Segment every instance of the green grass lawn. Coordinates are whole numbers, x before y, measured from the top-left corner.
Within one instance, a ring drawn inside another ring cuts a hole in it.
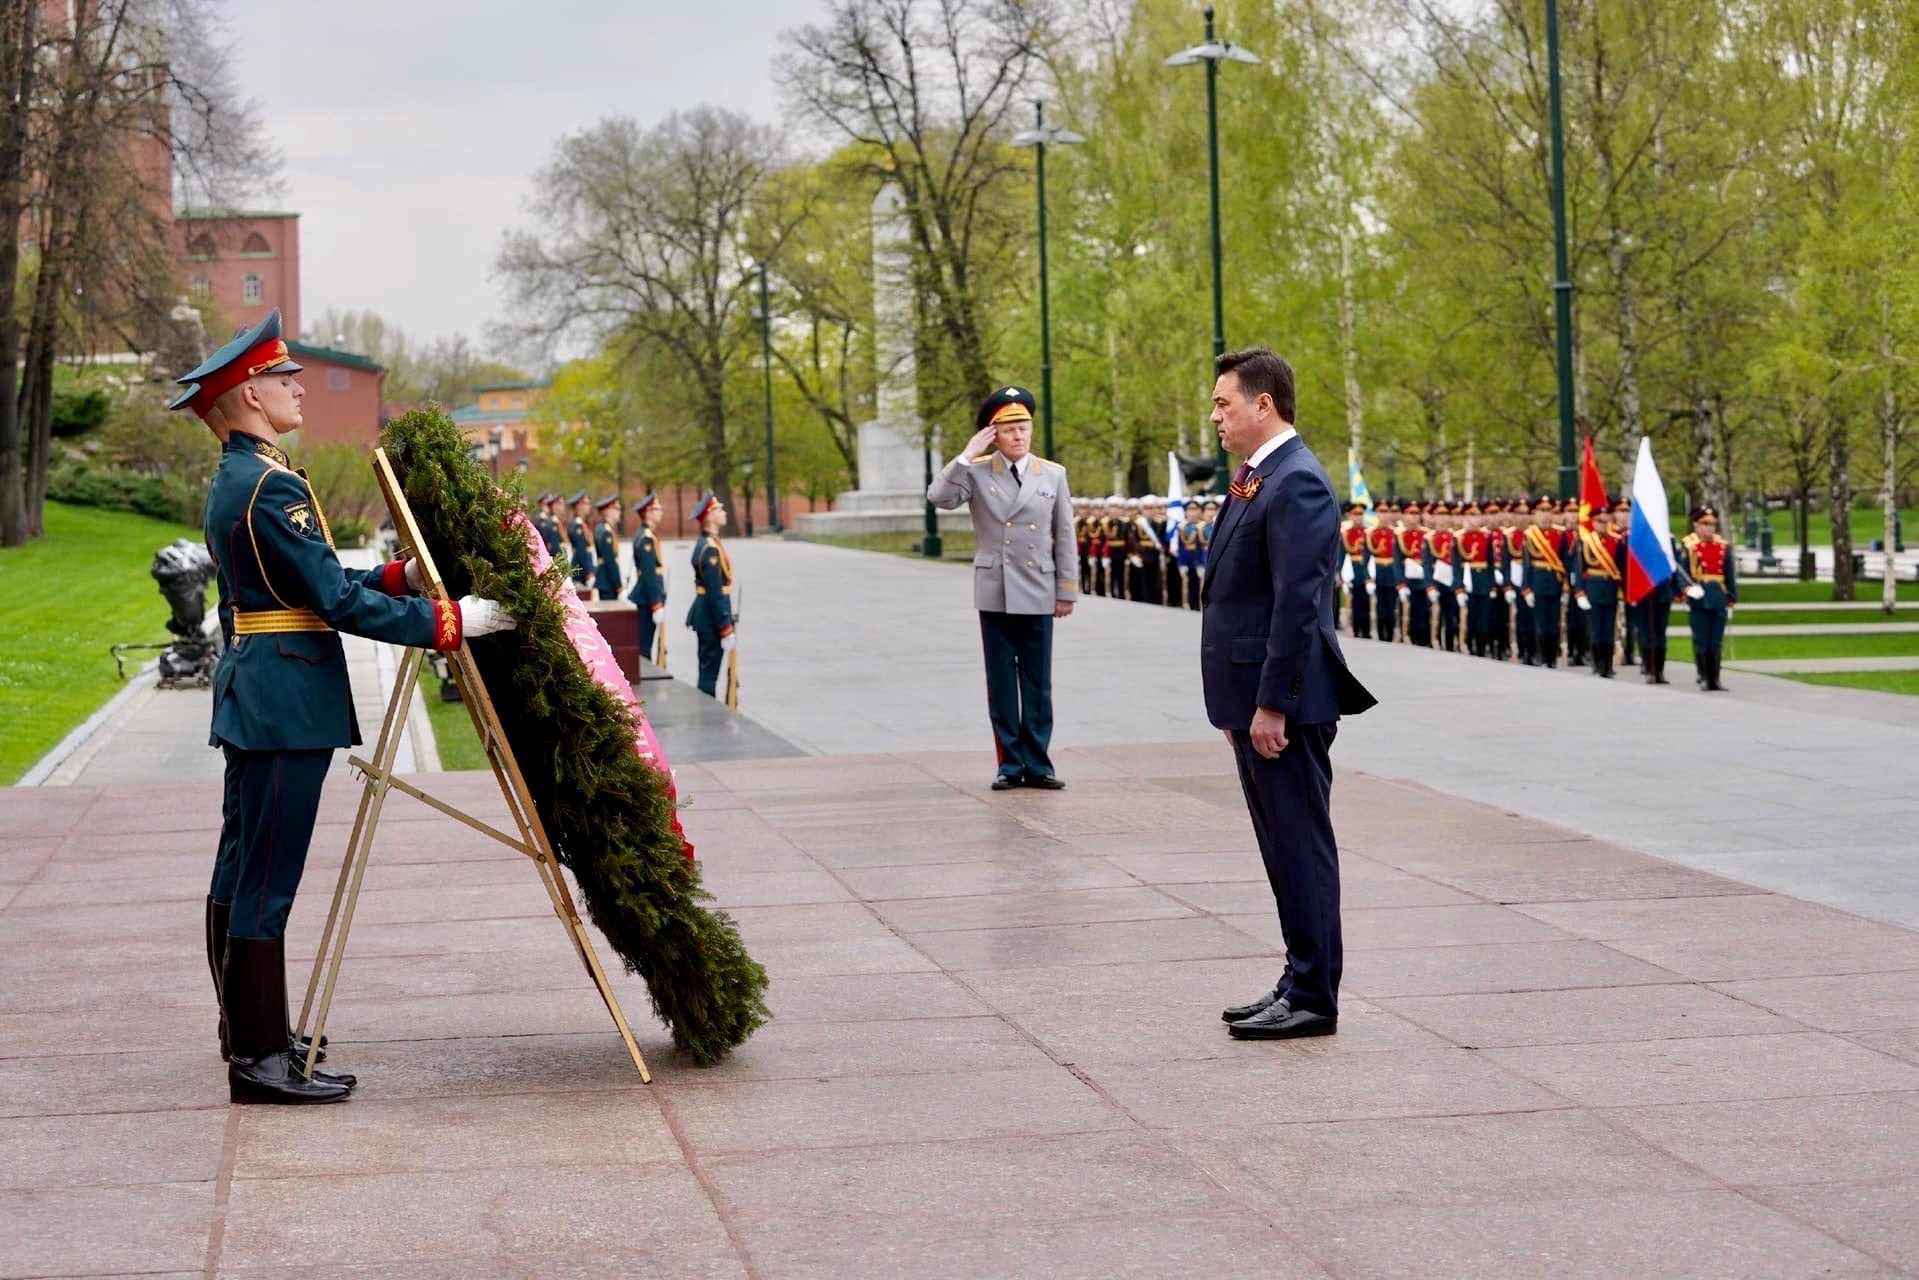
[[[823,544],[864,551],[873,551],[924,559],[919,547],[925,537],[922,532],[890,532],[858,535],[812,536],[805,540]],[[970,532],[942,534],[942,561],[971,561],[975,553],[975,536]]]
[[[1737,585],[1742,603],[1830,603],[1832,599],[1832,584],[1828,582],[1774,581],[1742,579]],[[1857,583],[1855,595],[1858,600],[1876,602],[1881,598],[1882,583],[1875,581]],[[1897,598],[1901,603],[1919,604],[1919,583],[1896,583]]]
[[[1820,658],[1919,656],[1919,633],[1909,634],[1838,635],[1832,636],[1728,637],[1726,643],[1727,661]],[[1668,635],[1669,651],[1673,660],[1691,660],[1691,645],[1684,617],[1676,611]]]
[[[1855,550],[1866,550],[1873,542],[1885,538],[1884,522],[1879,507],[1875,505],[1869,509],[1855,509],[1852,514],[1851,529]],[[1790,550],[1796,562],[1797,543],[1793,534],[1794,517],[1791,511],[1770,512],[1776,554],[1783,556]],[[1813,545],[1826,545],[1831,543],[1831,523],[1828,513],[1815,510],[1808,513],[1809,542]],[[1738,504],[1728,515],[1722,531],[1730,538],[1743,544],[1745,524],[1743,504]],[[1903,537],[1909,547],[1919,543],[1919,511],[1908,509],[1901,512]],[[1675,522],[1681,534],[1690,530],[1682,512],[1675,512]]]
[[[1919,622],[1919,610],[1908,606],[1889,616],[1877,609],[1865,610],[1852,609],[1838,610],[1798,609],[1774,611],[1751,611],[1742,608],[1735,611],[1733,624],[1742,628],[1805,625],[1862,625],[1890,622]]]
[[[1919,696],[1919,670],[1898,671],[1794,674],[1787,677],[1805,683],[1861,689],[1913,696]]]
[[[47,536],[20,548],[0,549],[0,724],[0,784],[13,784],[34,762],[122,687],[108,647],[119,642],[164,642],[172,638],[164,628],[171,611],[149,573],[155,551],[180,536],[200,542],[200,531],[137,515],[47,503]],[[156,654],[131,654],[130,670]]]
[[[460,701],[441,701],[439,678],[429,666],[422,666],[420,678],[420,697],[424,702],[435,737],[442,769],[446,771],[483,770],[490,767],[466,709]]]

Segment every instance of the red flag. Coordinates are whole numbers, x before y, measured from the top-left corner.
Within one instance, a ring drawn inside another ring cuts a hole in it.
[[[1579,525],[1582,530],[1590,530],[1592,526],[1592,515],[1595,510],[1609,509],[1605,486],[1595,460],[1592,437],[1588,435],[1584,441],[1580,486],[1580,510]]]

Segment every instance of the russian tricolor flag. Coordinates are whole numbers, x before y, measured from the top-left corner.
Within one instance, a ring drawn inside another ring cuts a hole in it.
[[[1631,495],[1632,509],[1627,543],[1626,592],[1628,604],[1637,604],[1678,570],[1671,551],[1670,515],[1667,496],[1653,460],[1649,438],[1642,436],[1632,483]]]

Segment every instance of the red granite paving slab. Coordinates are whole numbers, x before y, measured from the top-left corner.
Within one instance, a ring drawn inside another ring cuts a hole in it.
[[[445,871],[438,886],[430,890],[418,887],[392,888],[370,867],[355,909],[354,931],[364,926],[477,921],[552,916],[552,902],[533,865],[519,866],[520,874],[508,881],[464,883],[460,868]],[[309,888],[314,894],[314,914],[322,920],[333,886],[331,877],[324,876]]]
[[[120,1026],[120,1052],[8,1058],[0,1069],[0,1116],[9,1117],[194,1110],[226,1107],[228,1098],[225,1070],[219,1057],[213,1019],[197,1020],[198,1044],[178,1049],[159,1048],[149,1041],[144,1024],[134,1020]]]
[[[418,1172],[442,1169],[517,1169],[583,1165],[597,1167],[679,1161],[682,1154],[651,1093],[635,1087],[626,1091],[552,1092],[409,1099],[358,1098],[345,1107],[248,1107],[240,1109],[232,1177],[242,1179]],[[288,1168],[288,1151],[301,1152],[296,1170]]]
[[[1361,1052],[1347,1049],[1334,1037],[1305,1041],[1265,1043],[1270,1053],[1167,1063],[1097,1065],[1087,1068],[1089,1075],[1144,1124],[1154,1128],[1215,1127],[1255,1122],[1270,1125],[1309,1121],[1470,1114],[1564,1108],[1564,1101],[1471,1052],[1455,1049],[1396,1052]]]
[[[352,1105],[418,1097],[470,1098],[497,1093],[575,1093],[589,1090],[622,1092],[644,1087],[609,1018],[604,1030],[568,1035],[496,1035],[449,1039],[412,1039],[388,1041],[336,1040],[337,1050],[331,1064],[361,1076]],[[651,1067],[670,1055],[670,1045],[641,1031],[643,1053]]]
[[[430,1171],[365,1175],[236,1180],[232,1185],[221,1255],[222,1269],[305,1267],[308,1274],[329,1274],[339,1265],[460,1259],[516,1260],[535,1271],[548,1252],[579,1255],[591,1252],[648,1258],[648,1269],[633,1274],[677,1275],[683,1259],[727,1258],[733,1252],[715,1214],[690,1172],[672,1163],[630,1165]]]
[[[1347,958],[1343,980],[1351,990],[1375,999],[1397,996],[1451,994],[1670,983],[1675,975],[1597,942],[1575,940],[1357,952]]]
[[[1484,898],[1503,903],[1535,903],[1621,899],[1687,898],[1764,894],[1753,886],[1668,863],[1620,868],[1563,868],[1437,871],[1431,874],[1448,884]]]
[[[749,941],[749,950],[770,972],[793,977],[818,977],[855,974],[897,974],[934,971],[938,966],[905,940],[890,935],[852,938],[777,942]]]
[[[65,835],[59,844],[61,864],[103,862],[114,863],[125,859],[156,856],[197,856],[210,868],[217,841],[217,829],[130,831],[102,834],[94,832],[90,826],[84,824]]]
[[[1421,819],[1415,828],[1398,830],[1391,842],[1382,845],[1342,830],[1340,844],[1396,869],[1449,881],[1472,875],[1487,876],[1520,873],[1568,874],[1578,872],[1623,875],[1671,866],[1655,858],[1601,841],[1564,832],[1556,839],[1513,839],[1453,832],[1445,818]]]
[[[989,860],[956,861],[924,864],[841,868],[834,874],[855,893],[865,900],[917,899],[1030,892],[1050,892],[1136,886],[1139,881],[1104,858],[1061,855],[1067,846],[1037,839],[1027,846],[1035,856],[1022,856],[1016,846]]]
[[[523,1255],[437,1260],[399,1260],[368,1264],[329,1264],[325,1272],[328,1280],[338,1277],[354,1280],[602,1280],[609,1276],[630,1277],[669,1275],[675,1280],[741,1280],[749,1274],[737,1254],[701,1244],[690,1252],[676,1248],[669,1238],[655,1251],[601,1248],[583,1253],[543,1252],[534,1258]],[[314,1280],[311,1267],[222,1268],[217,1272],[221,1280]]]
[[[214,1047],[217,1013],[209,980],[199,1002],[174,1005],[123,1004],[124,992],[116,989],[79,1008],[0,1014],[0,1059],[71,1055],[121,1055],[130,1052],[128,1028],[136,1027],[142,1053]]]
[[[62,837],[56,834],[13,837],[0,837],[0,874],[12,879],[28,879],[42,867],[62,844]]]
[[[1919,935],[1890,926],[1846,917],[1827,921],[1802,933],[1787,934],[1756,929],[1749,933],[1705,933],[1696,937],[1677,931],[1671,936],[1622,939],[1606,945],[1696,981],[1718,983],[1743,980],[1860,973],[1878,971],[1909,971],[1919,967]]]
[[[799,1280],[812,1277],[834,1280],[850,1276],[911,1276],[919,1280],[976,1280],[984,1276],[1016,1276],[1024,1280],[1158,1280],[1170,1276],[1201,1276],[1219,1280],[1323,1280],[1327,1273],[1305,1257],[1277,1253],[1277,1244],[1252,1252],[1246,1242],[1276,1239],[1271,1219],[1252,1212],[1239,1212],[1178,1219],[1127,1217],[1058,1222],[1023,1222],[965,1235],[914,1220],[853,1220],[815,1225],[809,1219],[780,1219],[744,1226],[749,1252],[764,1274]]]
[[[1877,1031],[1919,1027],[1919,970],[1909,970],[1715,983],[1713,989],[1826,1031]]]
[[[1246,814],[1246,803],[1243,790],[1236,776],[1207,776],[1148,777],[1145,781],[1152,785],[1208,803],[1238,815]]]
[[[1224,998],[1174,1007],[1148,1004],[1086,1006],[1006,1015],[1058,1060],[1075,1064],[1151,1063],[1200,1058],[1271,1058],[1271,1045],[1232,1039],[1219,1014]],[[1445,1048],[1447,1042],[1365,1001],[1343,1000],[1338,1038],[1345,1051],[1395,1051]]]
[[[1184,743],[1162,744],[1126,744],[1106,745],[1080,749],[1082,754],[1127,775],[1138,777],[1170,777],[1216,775],[1232,777],[1236,768],[1231,748],[1222,735],[1210,734],[1206,738]]]
[[[1919,1093],[1870,1093],[1841,1096],[1800,1098],[1788,1105],[1768,1100],[1622,1108],[1607,1112],[1613,1121],[1653,1145],[1735,1186],[1903,1178],[1919,1175]]]
[[[1114,1012],[1148,1007],[1208,1011],[1216,1018],[1219,1009],[1270,989],[1283,967],[1283,960],[1269,953],[1255,956],[1163,962],[1134,962],[1099,965],[1068,964],[970,972],[963,976],[966,984],[993,1006],[1016,1018],[1028,1013]]]
[[[537,992],[556,994],[576,988],[591,989],[591,978],[556,924],[553,928],[557,946],[511,952],[465,952],[420,956],[361,956],[350,941],[335,1000],[376,1001],[494,993]],[[316,949],[319,921],[289,940],[288,973],[296,1004],[304,994]]]
[[[1021,1220],[1062,1219],[1147,1213],[1181,1215],[1231,1211],[1242,1207],[1191,1160],[1157,1136],[1131,1129],[1088,1133],[778,1151],[707,1158],[702,1165],[729,1213],[744,1221],[776,1215],[816,1216],[867,1215],[990,1227]]]
[[[1345,909],[1342,914],[1343,940],[1350,968],[1354,952],[1565,940],[1568,935],[1492,903],[1458,906],[1404,907],[1377,909]],[[1267,906],[1264,910],[1244,915],[1221,916],[1225,921],[1283,949],[1276,907]]]
[[[193,832],[205,832],[206,847],[210,849],[222,820],[220,783],[170,786],[108,788],[85,810],[84,831],[97,836]]]
[[[1516,1047],[1482,1050],[1488,1058],[1588,1108],[1772,1098],[1919,1089],[1919,1068],[1826,1033],[1806,1031],[1786,1034],[1688,1038],[1626,1043]]]
[[[175,865],[159,873],[129,877],[106,876],[84,879],[65,879],[47,875],[34,884],[24,885],[7,910],[29,910],[106,904],[203,903],[208,887],[209,859],[202,857],[196,859],[140,860],[152,864],[143,870],[159,870],[161,861],[172,861]],[[83,864],[94,870],[101,864]]]
[[[1112,852],[1104,855],[1114,865],[1150,885],[1173,885],[1230,883],[1243,884],[1262,873],[1262,863],[1256,850],[1234,848],[1227,850],[1172,852]]]
[[[159,959],[110,954],[96,949],[66,953],[36,944],[0,948],[0,972],[8,976],[0,985],[0,1014],[98,1012],[104,1003],[118,1005],[211,1007],[212,994],[202,946],[197,956],[182,952]]]
[[[1853,1033],[1847,1037],[1853,1041],[1907,1062],[1919,1063],[1919,1028],[1910,1028],[1902,1030]]]
[[[101,789],[90,787],[39,788],[31,787],[0,788],[0,839],[41,838],[63,834],[78,826],[101,794]]]
[[[832,869],[918,865],[1011,858],[1027,858],[1072,852],[1054,842],[1034,839],[1030,830],[1009,819],[996,818],[968,823],[962,830],[945,821],[929,829],[904,823],[835,830],[821,828],[819,834],[795,833],[792,843],[821,866]]]
[[[1188,907],[1148,887],[1130,887],[879,901],[871,902],[871,909],[888,924],[905,933],[1002,927],[1017,927],[1190,917],[1196,914]]]
[[[397,923],[355,921],[349,935],[348,950],[349,957],[437,956],[474,952],[542,952],[558,947],[572,954],[567,932],[548,907],[543,914],[528,914],[507,918]],[[288,955],[311,955],[326,918],[332,887],[330,876],[322,880],[324,888],[303,892],[295,908],[296,927],[289,932]]]
[[[751,761],[707,761],[700,766],[723,787],[738,793],[791,791],[816,786],[826,789],[846,789],[927,783],[928,775],[908,760],[883,756],[840,756]]]
[[[888,1076],[676,1086],[668,1096],[668,1111],[691,1148],[701,1156],[800,1148],[848,1147],[890,1143],[1084,1132],[1127,1128],[1126,1118],[1073,1075],[1057,1067],[1040,1070],[944,1072]]]
[[[775,1019],[783,1024],[799,1020],[839,1021],[914,1018],[969,1017],[991,1011],[952,976],[937,971],[884,974],[834,975],[803,977],[772,973],[767,1001]]]
[[[16,904],[0,920],[0,947],[35,945],[52,950],[62,949],[62,944],[91,943],[111,937],[121,946],[135,939],[162,945],[176,941],[183,928],[188,934],[187,949],[197,948],[204,957],[204,885],[199,898],[140,902],[85,902],[38,908]]]
[[[1827,907],[1771,892],[1701,898],[1528,904],[1515,909],[1578,936],[1609,942],[1670,939],[1677,935],[1690,940],[1749,937],[1762,932],[1798,940],[1851,930],[1867,942],[1897,952],[1909,946],[1909,954],[1919,958],[1919,935],[1892,925],[1876,923]]]
[[[1245,879],[1246,865],[1257,869],[1261,866],[1256,840],[1248,823],[1242,827],[1221,827],[1208,829],[1131,832],[1104,832],[1073,835],[1072,842],[1079,853],[1111,857],[1118,863],[1125,857],[1219,853],[1236,853],[1248,860],[1235,875],[1208,877],[1222,879]]]
[[[864,905],[855,901],[817,904],[781,905],[742,908],[731,913],[748,945],[770,942],[802,942],[895,937],[894,932]]]
[[[1370,1206],[1333,1212],[1302,1204],[1291,1217],[1300,1232],[1317,1242],[1337,1274],[1417,1280],[1480,1280],[1494,1276],[1605,1280],[1656,1276],[1666,1280],[1808,1280],[1812,1277],[1877,1277],[1894,1273],[1819,1232],[1727,1190],[1678,1195],[1633,1195],[1602,1198],[1436,1206]]]
[[[215,1215],[215,1185],[210,1180],[185,1183],[95,1187],[66,1187],[0,1191],[0,1275],[11,1277],[74,1277],[139,1274],[146,1280],[167,1280],[174,1274],[201,1276]]]
[[[1014,1026],[994,1016],[949,1018],[927,1017],[862,1021],[778,1020],[769,1023],[721,1064],[708,1069],[670,1062],[654,1067],[657,1081],[704,1084],[729,1081],[832,1078],[958,1071],[1042,1071],[1056,1065]]]
[[[1254,955],[1272,952],[1270,947],[1212,918],[1194,918],[921,933],[909,935],[913,946],[947,970],[962,971],[1076,964],[1093,965],[1144,960],[1181,960]]]
[[[1173,831],[1245,831],[1249,822],[1244,814],[1223,810],[1219,806],[1135,780],[1096,783],[1062,792],[1018,791],[994,794],[992,805],[1035,831],[1074,840],[1081,835]]]
[[[1283,1125],[1245,1124],[1171,1131],[1166,1138],[1251,1203],[1270,1201],[1331,1213],[1366,1206],[1494,1204],[1540,1200],[1567,1200],[1639,1192],[1675,1193],[1717,1189],[1711,1180],[1588,1113],[1567,1110],[1405,1119],[1318,1122]]]
[[[555,992],[502,992],[374,1000],[337,990],[326,1022],[326,1034],[343,1045],[357,1041],[403,1039],[455,1039],[500,1035],[567,1035],[603,1030],[611,1036],[618,1033],[596,990],[588,984]],[[636,980],[613,978],[615,992],[637,1034],[644,1038],[646,1001],[644,989]],[[304,982],[290,998],[296,1020],[304,990]]]
[[[0,1189],[28,1191],[62,1187],[117,1186],[146,1183],[207,1181],[216,1177],[227,1108],[95,1115],[32,1116],[0,1119],[0,1150],[8,1154],[0,1164]],[[9,1071],[22,1060],[8,1060]]]
[[[819,869],[770,872],[741,872],[722,867],[708,866],[702,873],[702,882],[713,898],[715,907],[727,910],[756,906],[821,904],[852,901],[853,895],[831,874]]]
[[[508,851],[508,856],[484,860],[456,859],[450,862],[402,862],[387,856],[385,849],[378,848],[369,862],[364,882],[364,892],[385,891],[437,892],[449,886],[462,889],[475,886],[531,886],[546,901],[535,867],[524,856]],[[330,898],[344,847],[330,850],[326,860],[310,859],[302,895],[316,894],[323,900]]]
[[[1739,1036],[1796,1030],[1797,1024],[1745,1002],[1701,986],[1677,983],[1668,985],[1583,988],[1501,993],[1400,997],[1380,1001],[1386,1009],[1467,1047],[1602,1043],[1702,1036]]]
[[[1911,1230],[1914,1206],[1919,1204],[1919,1178],[1905,1178],[1873,1183],[1852,1182],[1821,1185],[1750,1188],[1746,1193],[1763,1203],[1907,1273],[1919,1273],[1919,1237]]]

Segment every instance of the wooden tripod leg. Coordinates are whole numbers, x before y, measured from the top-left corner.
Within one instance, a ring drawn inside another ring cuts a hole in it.
[[[368,818],[376,787],[370,775],[363,788],[355,820],[305,994],[297,1026],[299,1035],[305,1034],[322,978],[323,960],[331,944],[356,860],[363,864],[371,845],[371,829]],[[402,660],[375,749],[375,760],[388,759],[390,738],[396,751],[398,736],[402,731],[423,659],[420,651],[408,649]]]
[[[337,934],[329,927],[333,949],[329,957],[324,943],[316,960],[315,977],[319,978],[321,963],[325,959],[325,976],[313,1022],[303,1070],[310,1078],[316,1065],[327,1014],[335,990],[372,845],[385,798],[412,690],[416,687],[423,654],[419,649],[409,649],[397,676],[394,696],[377,746],[372,768],[367,771],[367,788],[363,802],[365,821],[358,828],[360,839],[357,848],[351,845],[341,878],[345,891],[344,900],[335,902],[339,918]],[[301,1034],[307,1034],[303,1009]]]

